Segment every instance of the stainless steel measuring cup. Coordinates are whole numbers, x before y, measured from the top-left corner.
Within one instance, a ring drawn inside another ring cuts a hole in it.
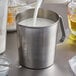
[[[59,40],[62,42],[64,41],[65,35],[65,34],[61,18],[58,14],[52,11],[43,9],[39,9],[38,18],[43,18],[48,19],[54,21],[54,24],[52,26],[36,27],[32,27],[32,25],[30,24],[31,26],[27,26],[25,23],[25,26],[20,25],[19,22],[21,22],[21,21],[26,19],[31,18],[33,17],[34,9],[29,9],[22,13],[19,13],[16,17],[17,29],[18,39],[18,43],[19,57],[19,61],[20,65],[33,69],[41,69],[46,68],[50,66],[54,63],[55,49],[56,42],[57,30],[58,24],[60,21],[60,25],[62,34],[62,38]]]

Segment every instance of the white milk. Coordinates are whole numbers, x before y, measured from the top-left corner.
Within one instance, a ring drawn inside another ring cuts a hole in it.
[[[33,19],[34,17],[33,26],[35,26],[37,17],[38,11],[41,5],[43,0],[37,0],[37,4],[35,8],[34,15]]]
[[[8,0],[0,0],[0,54],[4,52],[5,51],[6,43],[6,30],[7,18],[7,12],[8,4]]]
[[[51,20],[42,18],[37,18],[35,25],[36,26],[33,26],[33,18],[29,18],[29,19],[24,20],[18,23],[20,24],[20,25],[29,27],[41,27],[50,26],[54,24],[55,22]]]

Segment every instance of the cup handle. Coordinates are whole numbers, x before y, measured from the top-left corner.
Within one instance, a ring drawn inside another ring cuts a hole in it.
[[[58,41],[63,42],[65,38],[65,33],[63,23],[62,18],[63,17],[59,16],[60,26],[62,34],[61,39]]]

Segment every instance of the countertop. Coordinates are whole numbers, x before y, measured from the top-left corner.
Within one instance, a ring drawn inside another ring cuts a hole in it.
[[[9,57],[9,60],[12,64],[12,68],[11,66],[8,76],[75,76],[70,67],[68,61],[72,56],[76,55],[76,47],[74,46],[72,46],[66,42],[66,39],[63,43],[59,43],[56,45],[55,60],[54,64],[50,67],[46,69],[40,70],[33,70],[25,68],[19,68],[17,67],[18,59],[18,55],[17,40],[17,33],[15,32],[11,32],[7,33],[7,39],[6,43],[7,41],[6,46],[6,52],[5,52],[8,59]],[[63,17],[63,22],[65,30],[68,29],[67,19],[66,12],[66,5],[64,4],[46,4],[41,7],[43,7],[47,9],[52,10],[56,12]],[[67,36],[67,31],[66,34]]]

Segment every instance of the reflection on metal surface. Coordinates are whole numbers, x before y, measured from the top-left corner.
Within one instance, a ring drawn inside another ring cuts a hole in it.
[[[24,26],[21,24],[18,23],[29,18],[32,18],[33,16],[34,9],[29,9],[22,13],[19,13],[16,18],[17,24],[17,30],[19,42],[18,51],[19,49],[19,63],[23,66],[33,69],[41,69],[46,68],[50,66],[54,63],[55,47],[56,43],[56,39],[57,29],[59,21],[60,21],[60,25],[62,34],[61,42],[63,42],[65,37],[65,34],[61,18],[58,14],[52,11],[41,9],[39,9],[38,18],[43,18],[51,20],[55,23],[52,24],[52,27],[51,25],[47,25],[43,27],[40,26],[38,27],[27,26],[26,22],[24,25]]]

